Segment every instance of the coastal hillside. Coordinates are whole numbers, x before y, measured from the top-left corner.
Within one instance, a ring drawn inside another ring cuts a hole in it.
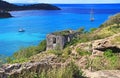
[[[59,10],[61,9],[53,5],[49,4],[35,4],[27,5],[19,6],[11,3],[5,2],[7,1],[0,0],[0,9],[3,10],[12,11],[25,10]]]
[[[0,78],[49,78],[104,78],[102,77],[109,78],[120,78],[120,74],[119,76],[120,70],[120,31],[120,15],[119,13],[112,16],[106,21],[98,28],[91,28],[90,31],[85,31],[83,27],[75,31],[71,30],[67,30],[58,32],[53,32],[55,33],[48,34],[46,40],[44,40],[37,46],[29,46],[31,47],[21,49],[12,56],[7,58],[7,63],[2,65],[0,69]],[[59,43],[62,45],[57,45]]]
[[[13,16],[9,13],[7,12],[6,12],[0,12],[0,18],[8,18]]]

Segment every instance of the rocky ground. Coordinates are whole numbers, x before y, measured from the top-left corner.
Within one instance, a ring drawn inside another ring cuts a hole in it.
[[[106,49],[110,49],[115,52],[120,51],[120,42],[119,41],[115,41],[117,37],[118,39],[120,37],[120,33],[119,33],[114,35],[103,39],[95,40],[89,42],[77,44],[77,45],[73,47],[73,53],[75,53],[77,48],[81,48],[88,51],[91,51],[93,56],[101,56]]]
[[[104,70],[93,72],[86,70],[82,70],[84,71],[84,75],[89,78],[120,78],[120,70]]]

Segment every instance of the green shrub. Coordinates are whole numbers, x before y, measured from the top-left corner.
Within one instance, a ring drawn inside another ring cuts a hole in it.
[[[13,60],[15,60],[11,57],[7,57],[7,59],[6,57],[7,63],[12,63]]]
[[[63,52],[60,50],[61,51],[57,50],[50,50],[46,52],[51,53],[56,55],[59,56],[61,56]]]
[[[92,28],[91,27],[90,32],[93,32],[98,29],[96,28]]]
[[[62,56],[65,58],[68,58],[69,56],[72,52],[71,48],[68,47],[64,49],[63,52]]]
[[[85,30],[84,27],[82,27],[77,30],[77,31],[79,34],[84,33]]]
[[[120,64],[119,60],[120,62],[120,57],[116,54],[113,53],[112,50],[109,49],[104,52],[104,56],[100,57],[96,57],[93,61],[91,67],[92,65],[94,69],[99,70],[115,70],[120,69]]]
[[[59,45],[58,45],[54,48],[56,49],[51,50],[51,54],[52,53],[58,56],[61,56],[63,52]]]
[[[46,40],[44,40],[37,46],[32,46],[25,48],[21,48],[21,49],[14,53],[12,57],[8,57],[7,60],[8,63],[17,63],[15,62],[19,63],[17,62],[23,62],[27,61],[28,58],[41,52],[46,50]]]
[[[33,55],[40,53],[41,51],[45,51],[46,49],[46,41],[44,40],[37,46],[32,46],[25,48],[21,48],[20,50],[13,54],[13,57],[16,58],[28,58]]]
[[[83,75],[83,72],[73,63],[72,62],[69,66],[65,67],[57,68],[51,69],[47,71],[44,71],[44,70],[39,74],[38,74],[36,78],[85,78],[81,75]]]
[[[35,46],[31,46],[27,48],[21,48],[17,53],[16,51],[13,55],[13,57],[17,59],[22,58],[29,58],[31,56],[39,53],[39,51],[37,51],[37,47]]]
[[[22,58],[16,59],[12,57],[8,57],[7,59],[6,57],[7,63],[12,63],[10,64],[17,63],[21,63],[29,61],[28,60],[28,58]]]
[[[99,70],[116,70],[120,69],[120,61],[119,63],[120,59],[120,58],[116,56],[112,56],[111,58],[99,57],[95,58],[92,63],[91,66],[94,68],[92,69]]]
[[[41,42],[40,43],[37,47],[37,49],[39,52],[47,50],[46,49],[46,40],[44,40]]]
[[[71,62],[69,67],[67,68],[71,70],[69,71],[72,71],[73,75],[72,74],[72,78],[83,78],[82,74],[83,76],[83,73],[78,66],[76,66],[74,62]]]
[[[2,55],[0,55],[0,66],[6,63],[6,56]]]
[[[80,49],[81,48],[77,48],[76,51],[79,55],[83,56],[87,55],[91,55],[93,53]]]
[[[115,54],[112,52],[113,51],[109,49],[105,51],[104,54],[105,57],[111,57]]]

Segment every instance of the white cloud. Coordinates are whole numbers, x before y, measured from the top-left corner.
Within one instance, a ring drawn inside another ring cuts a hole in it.
[[[4,0],[6,1],[14,3],[38,3],[36,2],[43,3],[120,3],[120,0]]]

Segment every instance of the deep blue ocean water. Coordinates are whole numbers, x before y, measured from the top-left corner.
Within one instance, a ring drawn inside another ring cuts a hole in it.
[[[71,29],[75,30],[81,27],[83,27],[87,30],[89,30],[91,28],[96,28],[100,26],[106,20],[112,15],[117,13],[120,12],[120,4],[53,4],[61,8],[62,10],[53,11],[47,10],[49,11],[41,10],[36,10],[18,11],[14,11],[10,13],[14,16],[13,18],[1,19],[0,20],[0,54],[7,55],[5,56],[9,56],[11,55],[22,47],[33,46],[31,45],[36,45],[46,38],[46,34],[53,32],[67,29]],[[92,7],[94,10],[94,14],[95,20],[94,22],[90,22],[90,11]],[[19,28],[23,28],[27,31],[22,33],[18,32],[18,31]]]

